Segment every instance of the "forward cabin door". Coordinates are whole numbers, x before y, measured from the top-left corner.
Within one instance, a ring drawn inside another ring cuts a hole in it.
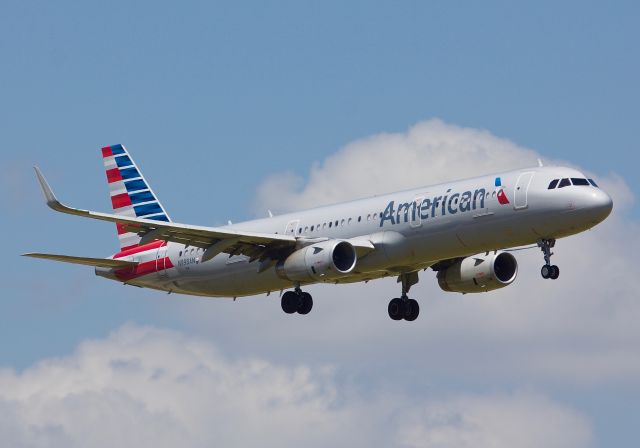
[[[514,189],[514,209],[518,210],[522,209],[526,209],[528,206],[528,191],[532,182],[535,173],[531,172],[527,172],[520,174]]]

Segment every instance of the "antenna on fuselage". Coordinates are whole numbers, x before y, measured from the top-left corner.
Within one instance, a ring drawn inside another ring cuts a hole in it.
[[[541,158],[536,159],[538,160],[538,163],[539,167],[543,167],[544,165]]]

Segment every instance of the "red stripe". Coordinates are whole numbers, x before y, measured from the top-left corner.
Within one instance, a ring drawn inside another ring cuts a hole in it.
[[[137,245],[128,247],[122,248],[122,250],[113,256],[114,259],[121,258],[132,255],[138,253],[143,252],[165,246],[167,244],[165,241],[157,240],[142,246]]]
[[[116,222],[117,230],[118,235],[123,235],[121,234],[130,233],[126,230],[125,229],[125,225],[123,224],[117,223]]]
[[[127,268],[115,271],[114,274],[120,281],[128,281],[142,276],[147,275],[168,269],[173,268],[172,262],[169,257],[166,257],[162,260],[153,260],[141,263],[132,268]]]
[[[108,183],[112,183],[123,180],[120,172],[118,168],[114,168],[106,171],[107,179],[108,179]]]
[[[113,209],[118,209],[123,207],[132,205],[131,199],[127,193],[123,193],[121,194],[115,195],[111,197],[111,198]]]
[[[131,249],[139,247],[138,244],[132,244],[134,245],[126,246],[122,247],[120,253],[123,252],[131,250]]]
[[[103,158],[105,158],[113,155],[112,152],[112,150],[110,146],[108,146],[102,148],[102,154]]]

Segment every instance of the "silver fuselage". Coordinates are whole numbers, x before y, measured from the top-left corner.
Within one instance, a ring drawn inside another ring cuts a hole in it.
[[[551,180],[559,178],[586,178],[583,174],[571,168],[555,167],[536,167],[436,185],[229,225],[228,229],[266,233],[288,234],[297,237],[302,246],[311,239],[361,240],[371,242],[376,249],[358,260],[355,269],[351,274],[331,283],[344,283],[370,280],[426,268],[441,260],[464,257],[483,252],[532,244],[541,239],[557,239],[587,230],[604,220],[611,213],[612,199],[601,189],[590,185],[548,189]],[[193,295],[217,297],[241,297],[283,290],[295,286],[293,282],[279,277],[274,266],[258,273],[258,263],[243,255],[220,254],[208,261],[201,262],[203,249],[170,243],[165,246],[123,258],[127,261],[168,263],[171,267],[126,282],[134,285]],[[500,203],[496,177],[500,180],[509,203]],[[98,268],[96,274],[115,279],[109,270]]]

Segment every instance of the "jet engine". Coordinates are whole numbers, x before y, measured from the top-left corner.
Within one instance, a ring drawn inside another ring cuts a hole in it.
[[[444,291],[466,293],[486,292],[504,287],[512,283],[517,275],[518,266],[515,257],[507,252],[495,252],[493,253],[485,253],[467,257],[438,272],[437,276],[439,285]]]
[[[276,265],[276,272],[281,278],[299,282],[320,281],[328,281],[342,277],[352,272],[356,264],[357,259],[356,250],[349,242],[341,240],[329,240],[307,246],[294,252]]]

